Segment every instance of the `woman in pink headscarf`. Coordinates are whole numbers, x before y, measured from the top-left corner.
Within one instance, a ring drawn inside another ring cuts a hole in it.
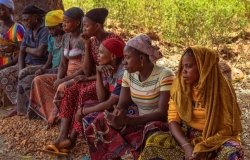
[[[123,63],[125,70],[122,82],[121,92],[117,106],[115,106],[113,111],[106,111],[103,113],[98,115],[92,123],[85,130],[85,136],[89,149],[91,159],[124,159],[128,158],[133,159],[137,159],[141,148],[147,135],[155,131],[164,130],[168,130],[168,128],[164,122],[166,117],[166,106],[168,106],[169,95],[169,91],[174,77],[174,73],[170,69],[161,67],[154,64],[155,61],[161,57],[160,53],[151,43],[151,39],[145,35],[139,35],[129,40],[124,49],[124,59]],[[137,115],[128,115],[128,108],[132,102],[137,105],[139,114]]]

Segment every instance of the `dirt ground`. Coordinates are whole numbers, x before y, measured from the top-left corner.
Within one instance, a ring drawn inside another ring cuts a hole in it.
[[[88,154],[87,144],[80,138],[77,143],[75,148],[71,152],[70,157],[53,157],[41,151],[45,146],[55,140],[58,134],[58,125],[48,130],[45,129],[45,122],[41,120],[29,120],[24,117],[17,116],[12,118],[2,119],[1,117],[6,114],[7,110],[0,107],[0,160],[22,160],[45,159],[43,160],[52,159],[72,159],[77,160],[84,156],[82,155]],[[241,40],[241,39],[233,44],[224,45],[220,46],[221,54],[232,69],[233,84],[237,94],[238,102],[240,106],[242,112],[242,116],[243,132],[241,136],[242,142],[244,148],[245,154],[245,159],[248,160],[250,159],[250,62],[250,40]],[[158,64],[168,67],[176,71],[179,61],[181,53],[184,50],[177,47],[166,47],[162,50],[166,52],[165,57],[158,62]]]
[[[35,159],[37,160],[41,159],[45,160],[50,159],[60,159],[64,160],[69,159],[79,159],[88,152],[87,147],[85,143],[82,139],[79,139],[77,143],[75,148],[71,152],[70,157],[55,157],[46,153],[42,151],[46,145],[50,144],[54,140],[56,139],[59,130],[58,125],[48,130],[45,128],[46,124],[40,120],[30,120],[24,117],[17,116],[10,118],[4,119],[0,119],[0,160],[31,160]]]
[[[0,119],[0,160],[26,160],[41,159],[45,160],[50,159],[60,159],[64,160],[69,159],[81,159],[82,156],[88,153],[87,147],[85,143],[82,139],[79,139],[76,146],[72,151],[70,157],[54,157],[47,154],[41,151],[44,147],[55,139],[58,133],[58,126],[48,130],[45,129],[45,122],[38,120],[29,120],[24,117],[20,117],[16,116],[11,118],[4,119]],[[242,122],[244,130],[242,134],[242,143],[244,147],[245,151],[245,158],[246,160],[250,159],[250,97],[250,87],[249,90],[237,90],[238,100],[241,107],[242,113]],[[6,113],[6,110],[0,108],[0,117]]]

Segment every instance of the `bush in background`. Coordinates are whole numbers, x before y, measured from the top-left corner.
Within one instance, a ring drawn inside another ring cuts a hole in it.
[[[204,45],[217,44],[220,40],[231,36],[236,33],[243,30],[245,26],[249,23],[250,13],[250,0],[63,0],[65,8],[68,8],[72,6],[80,6],[85,12],[94,7],[106,7],[110,10],[109,19],[113,21],[107,25],[114,29],[118,27],[124,29],[123,31],[129,36],[134,34],[141,33],[141,32],[154,34],[158,36],[163,40],[176,44],[185,45],[199,44]]]

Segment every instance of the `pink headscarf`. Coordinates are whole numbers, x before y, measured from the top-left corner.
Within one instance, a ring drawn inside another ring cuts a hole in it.
[[[148,35],[140,34],[142,35],[139,35],[129,40],[126,44],[126,45],[136,49],[145,54],[149,55],[149,58],[151,62],[155,63],[158,59],[162,58],[162,55],[160,51],[154,46],[152,44],[150,37],[146,36]]]

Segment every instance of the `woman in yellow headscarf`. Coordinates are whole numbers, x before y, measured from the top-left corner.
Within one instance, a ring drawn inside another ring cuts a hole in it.
[[[62,25],[63,19],[63,13],[65,13],[61,10],[52,10],[45,15],[45,26],[48,30],[49,34],[48,39],[48,46],[47,50],[49,54],[46,63],[43,65],[26,67],[26,69],[22,71],[23,75],[19,75],[18,87],[17,92],[17,104],[16,108],[17,110],[17,114],[21,115],[25,115],[27,113],[30,95],[33,96],[34,94],[30,91],[34,91],[34,88],[31,83],[36,76],[44,74],[45,75],[53,75],[57,73],[58,67],[60,63],[62,52],[63,54],[63,45],[62,47],[64,33]],[[41,85],[41,89],[44,89],[44,85],[45,84]],[[44,93],[48,94],[49,92],[50,91],[46,91],[42,93]],[[38,105],[36,105],[36,108],[39,108]],[[39,94],[35,92],[36,94],[40,95],[40,92]],[[29,93],[31,92],[32,94]]]
[[[218,65],[219,57],[216,51],[203,47],[189,47],[184,53],[180,62],[178,75],[172,86],[171,93],[171,99],[169,103],[168,117],[168,121],[171,134],[162,132],[156,132],[148,138],[143,152],[140,158],[144,160],[157,158],[160,159],[183,159],[184,155],[186,159],[224,159],[228,160],[243,159],[243,152],[240,144],[239,135],[241,133],[242,129],[240,118],[240,110],[236,100],[236,96],[233,88],[230,82],[225,78]]]

